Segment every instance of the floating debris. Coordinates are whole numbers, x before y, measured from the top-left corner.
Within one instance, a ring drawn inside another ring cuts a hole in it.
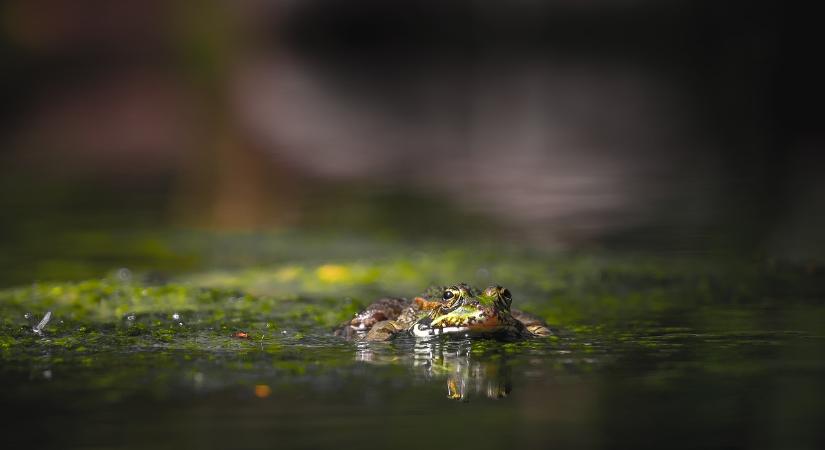
[[[250,334],[244,331],[237,331],[233,333],[232,333],[231,337],[241,339],[250,339]]]
[[[254,395],[259,398],[265,398],[270,396],[272,392],[272,390],[268,385],[264,384],[257,384],[259,385],[255,385],[254,391]]]
[[[47,325],[51,318],[51,311],[47,311],[40,322],[34,327],[32,329],[35,334],[42,335],[42,331],[46,325]]]
[[[118,279],[122,282],[128,282],[132,280],[132,273],[129,269],[124,267],[117,270],[116,275]]]

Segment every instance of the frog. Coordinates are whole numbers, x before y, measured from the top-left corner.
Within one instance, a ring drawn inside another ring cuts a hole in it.
[[[520,310],[511,308],[512,296],[510,290],[500,285],[493,285],[481,290],[464,283],[459,283],[450,286],[430,288],[423,294],[412,299],[389,297],[378,299],[338,328],[335,334],[350,339],[359,339],[365,341],[387,341],[403,334],[410,334],[418,338],[440,336],[526,338],[549,336],[554,334],[546,323],[538,317]]]

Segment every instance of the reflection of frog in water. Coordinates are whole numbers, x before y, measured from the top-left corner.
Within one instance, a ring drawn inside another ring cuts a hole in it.
[[[472,342],[465,342],[454,350],[450,348],[442,342],[424,342],[416,342],[416,353],[426,352],[430,355],[429,366],[430,371],[436,370],[446,374],[447,398],[454,400],[466,401],[471,397],[479,397],[483,395],[492,399],[498,399],[506,397],[510,394],[512,388],[511,371],[504,355],[499,353],[496,358],[484,359],[474,358],[469,355]]]
[[[426,379],[446,382],[447,399],[467,401],[473,398],[486,397],[492,399],[500,399],[508,396],[512,388],[511,371],[506,354],[501,347],[496,347],[500,343],[493,343],[493,347],[486,346],[484,342],[469,338],[457,339],[446,339],[439,337],[417,339],[407,337],[394,341],[393,347],[362,341],[357,344],[356,360],[376,364],[387,363],[408,365],[412,367],[414,375]]]
[[[491,286],[481,292],[465,284],[459,284],[446,288],[434,288],[411,301],[398,298],[383,298],[371,304],[348,323],[344,325],[335,333],[348,338],[361,337],[368,341],[383,341],[406,332],[418,337],[427,337],[439,335],[479,336],[498,336],[514,338],[551,335],[551,331],[541,319],[518,310],[511,309],[512,298],[509,290],[500,286]]]

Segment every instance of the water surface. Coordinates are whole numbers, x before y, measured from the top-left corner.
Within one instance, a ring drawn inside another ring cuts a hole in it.
[[[28,445],[56,448],[282,448],[316,448],[320,446],[416,448],[427,446],[472,448],[822,448],[825,413],[824,299],[819,269],[760,262],[718,261],[692,258],[485,252],[480,249],[427,250],[351,260],[309,260],[232,270],[206,270],[163,278],[150,273],[115,271],[105,278],[70,283],[44,282],[0,291],[4,327],[0,344],[0,396],[6,412],[3,439],[14,447]],[[555,337],[512,342],[465,338],[428,340],[402,337],[387,343],[347,342],[332,335],[331,329],[379,294],[414,295],[440,276],[447,280],[496,280],[514,291],[514,304],[542,316],[560,329]],[[47,310],[53,315],[39,333],[33,330]],[[248,338],[232,337],[241,330]]]

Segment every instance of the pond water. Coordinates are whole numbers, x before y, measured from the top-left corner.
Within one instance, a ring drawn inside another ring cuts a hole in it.
[[[825,423],[825,307],[821,268],[700,258],[512,252],[424,248],[413,254],[404,249],[371,258],[287,262],[168,276],[117,269],[105,278],[71,282],[44,282],[0,290],[3,322],[0,344],[0,400],[6,412],[2,427],[4,447],[73,448],[317,448],[321,447],[594,448],[820,448],[825,444],[821,423]],[[431,281],[496,280],[512,289],[515,305],[542,316],[560,329],[555,337],[508,342],[485,339],[418,339],[402,336],[388,343],[349,342],[331,335],[332,328],[379,295],[416,295]],[[48,322],[38,329],[46,310],[52,312]]]

